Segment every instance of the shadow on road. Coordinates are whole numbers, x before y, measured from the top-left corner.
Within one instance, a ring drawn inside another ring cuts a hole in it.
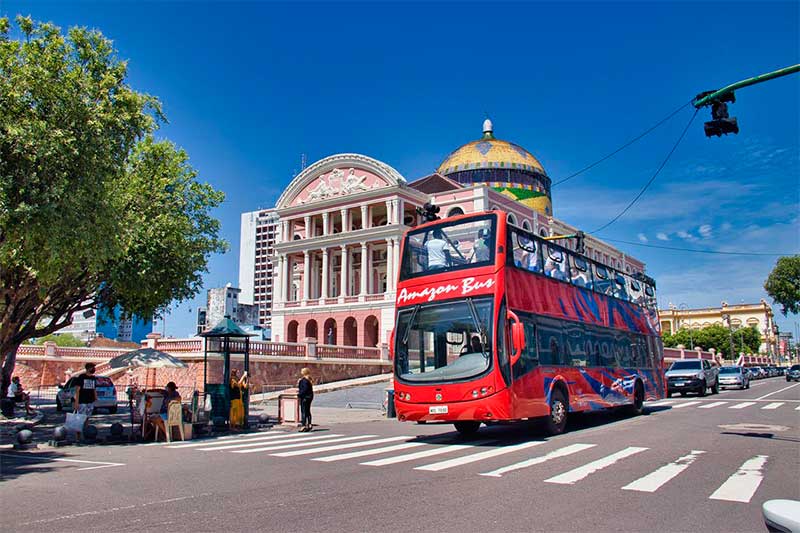
[[[787,437],[777,436],[773,433],[745,432],[733,432],[727,431],[725,432],[721,432],[722,435],[730,435],[746,437],[757,438],[761,438],[779,441],[783,441],[800,443],[800,438],[792,437]]]
[[[56,452],[43,452],[31,453],[6,451],[0,451],[0,480],[5,481],[13,479],[28,474],[38,474],[51,472],[57,468],[55,459],[66,457],[64,455]]]

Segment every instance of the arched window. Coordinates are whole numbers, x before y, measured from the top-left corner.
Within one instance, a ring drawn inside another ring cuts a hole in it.
[[[529,231],[531,230],[531,226],[528,220],[523,220],[522,224],[522,228]]]
[[[464,214],[464,210],[459,207],[452,207],[447,213],[447,217],[459,216]]]
[[[513,213],[509,213],[507,217],[509,223],[513,225],[516,225],[517,223],[515,215]]]
[[[289,321],[287,332],[287,342],[298,342],[298,329],[299,323],[295,320]]]
[[[348,346],[357,346],[357,323],[354,317],[349,317],[344,321],[343,328],[343,345]]]
[[[337,343],[337,325],[335,319],[330,318],[325,321],[324,325],[323,336],[323,344],[336,345]]]
[[[539,231],[539,235],[542,237],[546,237],[548,236],[547,231],[543,228],[542,227]]]
[[[364,346],[371,347],[375,347],[378,345],[379,337],[379,321],[375,316],[371,315],[365,319],[364,326]]]
[[[316,320],[309,320],[305,326],[305,337],[318,338],[318,328]]]

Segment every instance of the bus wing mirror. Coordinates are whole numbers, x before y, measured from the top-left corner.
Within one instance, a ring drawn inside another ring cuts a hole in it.
[[[511,324],[511,334],[512,346],[511,365],[513,366],[521,358],[522,352],[525,346],[524,327],[514,312],[508,311],[507,318]]]
[[[390,361],[394,359],[394,344],[396,328],[392,328],[389,338],[389,344],[388,349]]]

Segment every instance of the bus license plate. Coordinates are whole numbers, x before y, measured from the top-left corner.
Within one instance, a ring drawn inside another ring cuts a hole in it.
[[[448,412],[448,406],[444,405],[442,406],[430,406],[429,409],[429,414],[447,414]]]

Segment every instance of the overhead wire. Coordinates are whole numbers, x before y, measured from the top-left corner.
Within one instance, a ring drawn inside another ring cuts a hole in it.
[[[608,238],[603,238],[607,241],[627,244],[636,246],[686,252],[723,255],[746,256],[780,256],[795,255],[792,253],[750,252],[732,252],[709,250],[675,247],[671,246],[657,245],[625,240]]]
[[[551,185],[551,189],[558,185],[566,182],[595,167],[630,146],[650,133],[668,121],[693,102],[689,102],[682,104],[676,109],[649,128],[645,130],[640,134],[605,156],[570,175],[560,180],[555,182]]]
[[[695,111],[683,130],[681,134],[653,175],[639,192],[628,204],[625,208],[607,223],[592,231],[588,232],[594,234],[610,226],[622,217],[641,197],[658,176],[665,166],[682,141],[698,113],[700,109],[695,109]]]

